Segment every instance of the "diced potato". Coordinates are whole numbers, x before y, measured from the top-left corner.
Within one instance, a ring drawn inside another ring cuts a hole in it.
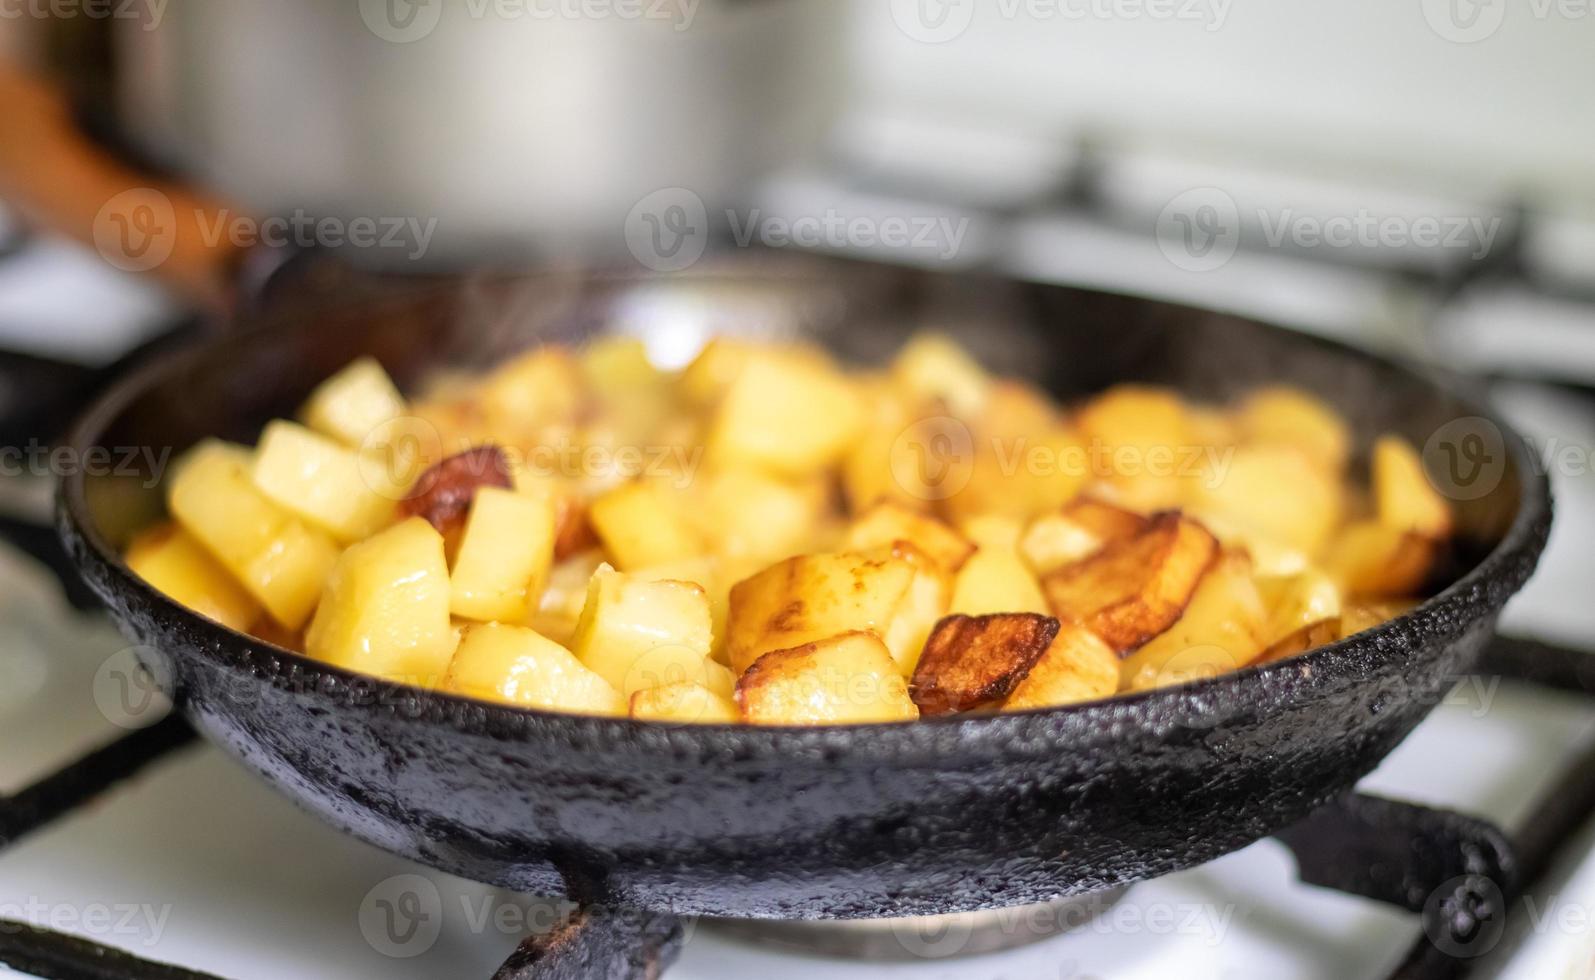
[[[926,332],[911,338],[898,353],[892,364],[892,379],[915,398],[924,402],[942,401],[953,416],[973,420],[985,410],[992,383],[984,369],[960,346],[945,335]]]
[[[1255,571],[1261,576],[1286,577],[1304,572],[1313,565],[1313,560],[1304,551],[1274,540],[1250,527],[1237,524],[1234,518],[1200,505],[1186,507],[1185,513],[1208,528],[1226,549],[1244,551],[1252,557]]]
[[[579,553],[555,563],[552,567],[536,608],[529,616],[527,622],[533,629],[563,645],[568,646],[578,624],[592,577],[603,563],[603,554],[595,549]]]
[[[1389,435],[1376,440],[1372,456],[1372,483],[1378,518],[1385,526],[1434,538],[1447,537],[1452,529],[1452,515],[1445,498],[1436,491],[1426,475],[1421,457],[1411,444],[1399,436]]]
[[[949,572],[956,572],[974,551],[974,545],[950,526],[928,515],[891,501],[881,501],[854,519],[848,530],[846,546],[851,551],[863,551],[901,541],[910,542]]]
[[[177,602],[234,630],[246,631],[260,615],[260,605],[192,536],[174,524],[164,524],[139,535],[130,545],[125,557],[127,566],[151,585]]]
[[[1274,641],[1252,663],[1259,665],[1276,662],[1337,641],[1343,637],[1340,617],[1333,617],[1301,626]]]
[[[701,686],[713,693],[729,701],[734,700],[734,693],[737,677],[725,666],[711,659],[705,666],[705,678]]]
[[[904,559],[844,553],[804,555],[785,560],[735,585],[731,590],[727,635],[727,656],[733,672],[743,673],[766,652],[796,647],[849,631],[870,631],[883,639],[915,576],[915,567]]]
[[[1092,556],[1053,571],[1043,578],[1043,589],[1053,614],[1063,621],[1081,623],[1097,633],[1118,652],[1132,651],[1170,627],[1180,616],[1218,552],[1217,542],[1202,525],[1173,513],[1163,513],[1154,518],[1141,534],[1108,545]]]
[[[398,514],[397,498],[388,487],[371,487],[357,452],[294,423],[276,420],[266,426],[254,460],[252,475],[256,487],[271,500],[344,542],[362,540],[393,522]]]
[[[709,441],[709,458],[724,467],[744,463],[791,476],[808,476],[840,460],[862,426],[864,410],[852,384],[834,368],[809,358],[761,353],[747,359],[718,408]]]
[[[634,693],[630,700],[631,717],[639,720],[691,724],[733,724],[741,720],[736,705],[732,700],[695,683],[683,681]]]
[[[600,337],[592,341],[581,353],[580,362],[584,379],[590,388],[601,397],[624,397],[632,393],[660,385],[665,379],[649,360],[646,345],[640,338],[616,335]]]
[[[208,440],[191,451],[177,470],[169,493],[168,506],[175,519],[206,548],[283,627],[299,629],[314,609],[338,555],[337,545],[323,532],[309,526],[261,494],[249,477],[251,455],[242,448]]]
[[[915,466],[920,462],[919,449],[913,436],[915,419],[899,392],[888,384],[867,380],[859,383],[857,388],[864,419],[859,434],[845,454],[840,466],[840,478],[845,497],[853,512],[858,513],[883,500],[892,500],[915,507],[937,498],[919,484]],[[903,483],[898,474],[910,476],[910,483]]]
[[[1341,637],[1348,637],[1366,630],[1371,629],[1406,613],[1417,603],[1413,600],[1405,599],[1381,601],[1361,601],[1349,603],[1343,607],[1340,619]]]
[[[569,420],[578,414],[584,398],[584,385],[580,365],[568,351],[555,347],[542,347],[518,356],[497,369],[483,382],[478,396],[483,413],[492,424],[524,429],[554,421]]]
[[[747,467],[717,471],[708,477],[704,504],[697,518],[704,535],[717,553],[733,558],[751,558],[773,561],[800,552],[813,535],[825,504],[824,486],[817,482],[797,483]]]
[[[999,701],[1008,696],[1043,655],[1059,631],[1059,621],[1050,617],[1020,612],[972,617],[957,614],[946,617],[937,624],[912,675],[909,691],[922,716],[934,716],[964,711]]]
[[[1120,682],[1120,662],[1116,653],[1094,633],[1076,624],[1063,624],[1058,634],[1003,704],[1006,711],[1057,706],[1099,699],[1115,694]]]
[[[1081,497],[1065,505],[1060,510],[1038,517],[1026,531],[1020,543],[1020,551],[1036,574],[1043,575],[1093,554],[1108,543],[1127,539],[1145,530],[1149,520],[1139,514],[1089,497]]]
[[[1323,567],[1347,596],[1380,598],[1415,594],[1423,587],[1438,557],[1438,545],[1429,537],[1372,520],[1354,522],[1343,527],[1326,553]]]
[[[914,577],[899,606],[891,615],[890,623],[882,637],[899,670],[905,677],[911,675],[934,626],[948,611],[951,588],[951,578],[941,565],[924,552],[905,541],[898,541],[886,548],[874,550],[870,553],[908,561],[915,569]]]
[[[1149,510],[1177,506],[1183,493],[1178,473],[1182,453],[1194,444],[1183,399],[1173,390],[1154,386],[1125,384],[1116,386],[1092,399],[1079,413],[1077,422],[1086,441],[1097,475],[1111,479],[1126,503],[1138,509]]]
[[[1241,439],[1243,427],[1230,413],[1207,406],[1192,405],[1187,407],[1187,429],[1196,445],[1207,447],[1226,448],[1237,444]]]
[[[541,593],[553,559],[555,527],[554,503],[549,499],[524,495],[500,488],[486,487],[477,490],[451,575],[450,611],[457,617],[481,621],[523,622]]]
[[[360,448],[384,424],[405,414],[407,409],[404,399],[379,363],[371,358],[360,358],[317,387],[300,411],[301,417],[310,428],[351,448]]]
[[[987,547],[1004,548],[1017,551],[1025,529],[1024,522],[1006,515],[995,513],[982,513],[960,519],[958,530],[977,547]]]
[[[1267,614],[1255,584],[1249,560],[1244,554],[1234,553],[1221,556],[1202,579],[1181,617],[1166,630],[1125,658],[1120,665],[1124,688],[1133,691],[1180,683],[1239,668],[1253,660],[1266,643]]]
[[[679,385],[682,396],[687,402],[700,407],[711,407],[723,398],[756,348],[747,342],[728,337],[714,337],[680,375]]]
[[[1292,446],[1302,451],[1337,474],[1344,466],[1350,451],[1351,439],[1348,428],[1331,407],[1302,390],[1286,386],[1275,386],[1257,390],[1244,400],[1238,412],[1238,419],[1245,438],[1256,443]]]
[[[1271,644],[1289,634],[1309,625],[1338,617],[1341,610],[1340,588],[1329,576],[1315,569],[1309,569],[1294,575],[1282,576],[1258,576],[1256,585],[1269,616],[1265,634]]]
[[[421,518],[411,518],[349,548],[338,559],[306,636],[306,652],[313,657],[340,667],[419,686],[435,686],[447,671],[459,639],[449,617],[449,582],[442,535]]]
[[[1219,516],[1225,523],[1262,538],[1314,555],[1319,553],[1339,523],[1344,506],[1344,490],[1337,476],[1317,465],[1301,451],[1285,446],[1246,446],[1235,449],[1227,460],[1191,485],[1192,505]]]
[[[951,612],[974,616],[996,613],[1048,613],[1048,603],[1035,576],[1015,550],[996,547],[982,547],[969,558],[956,576],[949,608]]]
[[[982,432],[973,442],[966,485],[946,499],[946,509],[956,520],[973,513],[998,512],[1023,520],[1058,506],[1077,495],[1093,478],[1087,448],[1075,432],[1057,426],[1020,435],[1001,437]]]
[[[706,544],[697,533],[683,504],[657,481],[642,479],[619,486],[592,502],[590,518],[594,530],[617,567],[626,571],[685,560],[705,553]]]
[[[627,704],[618,691],[557,643],[528,628],[499,624],[488,624],[469,627],[450,663],[442,689],[450,693],[528,708],[612,716],[626,714]]]
[[[735,696],[744,720],[755,724],[778,725],[835,724],[915,720],[920,715],[908,692],[907,682],[897,670],[880,638],[871,632],[849,632],[793,648],[773,651],[762,655],[739,679]]]
[[[708,684],[711,623],[709,604],[703,588],[691,582],[647,581],[601,566],[591,581],[586,602],[570,647],[579,659],[627,697],[639,691],[681,681]]]

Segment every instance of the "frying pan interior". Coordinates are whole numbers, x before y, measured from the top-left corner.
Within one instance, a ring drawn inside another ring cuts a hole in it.
[[[75,447],[150,447],[176,454],[206,435],[252,441],[267,418],[290,414],[315,384],[358,355],[373,354],[407,387],[441,366],[482,367],[527,345],[614,330],[640,333],[663,358],[683,357],[710,332],[814,337],[851,359],[880,361],[914,330],[930,326],[954,334],[994,369],[1028,377],[1068,400],[1122,379],[1170,383],[1193,397],[1224,400],[1265,383],[1290,382],[1320,394],[1349,418],[1363,449],[1379,431],[1399,431],[1420,446],[1449,439],[1466,449],[1472,480],[1457,485],[1461,545],[1443,592],[1408,616],[1304,657],[1195,684],[1067,708],[990,717],[809,730],[650,725],[500,708],[361,679],[230,632],[174,606],[125,571],[114,550],[161,509],[147,472],[71,478],[63,483],[62,532],[88,579],[201,730],[316,813],[365,840],[464,876],[536,893],[602,894],[649,908],[742,917],[858,917],[963,911],[1077,894],[1187,867],[1270,834],[1352,786],[1417,723],[1481,649],[1501,605],[1532,571],[1549,523],[1548,495],[1521,442],[1487,413],[1397,365],[1234,317],[1120,296],[830,261],[754,258],[670,278],[562,274],[417,285],[268,323],[150,367],[112,391],[78,426]]]

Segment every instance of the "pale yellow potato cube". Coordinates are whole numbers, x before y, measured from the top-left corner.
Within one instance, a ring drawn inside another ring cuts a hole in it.
[[[865,551],[903,541],[909,542],[948,572],[956,572],[975,550],[973,544],[956,530],[932,516],[895,502],[881,501],[855,518],[849,526],[845,546],[849,551]]]
[[[711,407],[723,397],[756,349],[747,342],[727,337],[716,337],[710,340],[682,373],[679,379],[679,389],[683,400],[699,407]]]
[[[563,348],[547,347],[530,351],[514,358],[498,368],[482,382],[478,395],[482,413],[495,426],[523,430],[540,425],[571,420],[577,415],[583,402],[585,385],[580,366],[572,354]]]
[[[351,448],[360,448],[381,426],[407,413],[406,401],[376,359],[367,357],[356,360],[317,387],[300,410],[300,417],[310,428]]]
[[[715,552],[733,558],[747,558],[773,561],[802,551],[813,536],[825,503],[824,486],[815,480],[798,483],[744,466],[709,474],[703,504],[696,521]]]
[[[982,547],[970,557],[955,577],[949,612],[977,616],[998,613],[1025,613],[1050,614],[1049,607],[1035,575],[1014,549],[1000,547]]]
[[[526,623],[540,633],[567,647],[574,635],[587,595],[590,583],[597,569],[604,564],[602,551],[593,549],[575,554],[553,565],[535,610],[529,615]]]
[[[682,681],[708,684],[711,642],[711,615],[706,594],[700,586],[689,582],[643,580],[602,566],[592,578],[582,615],[572,640],[572,653],[627,697],[638,691]]]
[[[741,719],[734,701],[699,684],[683,681],[634,693],[630,699],[630,716],[638,720],[690,724],[735,724]]]
[[[863,425],[863,406],[854,385],[833,367],[814,358],[762,352],[746,361],[717,409],[709,440],[709,458],[724,467],[743,463],[791,476],[811,475],[839,461]]]
[[[926,332],[915,335],[897,354],[891,368],[892,377],[902,388],[921,401],[942,401],[955,417],[972,420],[984,412],[993,382],[983,368],[962,347],[945,335]]]
[[[978,547],[988,547],[1005,548],[1018,551],[1025,527],[1022,521],[1003,514],[985,513],[963,518],[959,523],[959,530],[964,536]]]
[[[541,594],[554,557],[555,507],[553,500],[494,487],[480,487],[476,492],[452,571],[450,609],[454,616],[474,620],[518,623],[524,620]]]
[[[767,652],[739,678],[736,695],[743,719],[753,724],[784,725],[839,724],[916,720],[920,714],[909,694],[907,682],[897,669],[882,641],[872,632],[850,632],[793,648]]]
[[[256,487],[273,501],[344,542],[360,541],[392,523],[397,515],[397,496],[385,486],[373,487],[357,452],[293,422],[275,421],[266,426],[254,460],[252,475]]]
[[[1006,711],[1058,706],[1104,698],[1117,692],[1120,681],[1120,662],[1116,653],[1101,639],[1087,629],[1076,624],[1064,624],[1041,658],[1003,703]]]
[[[1376,441],[1372,455],[1372,483],[1378,519],[1387,526],[1402,531],[1409,531],[1432,538],[1444,538],[1450,534],[1453,520],[1450,508],[1443,496],[1436,491],[1426,475],[1421,457],[1412,444],[1398,436],[1386,435]]]
[[[207,549],[281,625],[293,631],[303,625],[315,607],[338,555],[338,547],[326,533],[311,527],[261,494],[250,478],[251,456],[245,449],[212,440],[193,448],[178,468],[168,494],[168,507],[175,519]]]
[[[444,676],[459,639],[449,615],[449,581],[442,536],[422,518],[411,518],[349,548],[339,557],[306,636],[306,654],[340,667],[422,687],[436,686]]]
[[[1370,598],[1404,597],[1417,593],[1426,583],[1439,556],[1439,547],[1435,540],[1425,535],[1395,527],[1378,520],[1364,520],[1350,523],[1341,528],[1325,555],[1323,567],[1347,597]]]
[[[596,338],[581,351],[580,360],[583,375],[588,385],[601,396],[625,395],[629,393],[659,385],[664,379],[649,358],[645,342],[636,337],[615,335]]]
[[[1275,386],[1258,390],[1245,399],[1236,416],[1244,437],[1253,442],[1282,444],[1297,447],[1337,474],[1344,466],[1351,448],[1351,437],[1347,425],[1329,405],[1302,390],[1285,386]]]
[[[1135,509],[1150,511],[1179,505],[1184,490],[1178,471],[1182,456],[1195,443],[1183,399],[1173,390],[1155,386],[1124,384],[1113,387],[1094,398],[1079,413],[1077,421],[1097,476],[1109,478],[1125,503]]]
[[[740,674],[768,651],[791,648],[849,631],[870,631],[884,638],[917,571],[911,563],[901,558],[840,553],[804,555],[788,559],[736,584],[731,590],[726,649],[731,669]]]
[[[881,636],[900,672],[906,677],[913,674],[927,641],[938,622],[948,613],[953,577],[942,565],[916,546],[906,541],[895,541],[889,545],[866,552],[874,557],[902,559],[914,567],[914,576]]]
[[[956,520],[973,513],[998,512],[1023,520],[1057,507],[1079,494],[1094,478],[1087,447],[1075,432],[1059,426],[1006,437],[982,432],[974,439],[967,484],[946,499],[945,508]]]
[[[1216,517],[1220,522],[1252,536],[1315,556],[1322,550],[1342,518],[1345,491],[1338,476],[1313,462],[1311,458],[1291,446],[1239,446],[1215,469],[1191,485],[1193,511]]]
[[[498,624],[488,624],[469,627],[450,663],[442,689],[450,693],[522,707],[572,713],[617,716],[626,714],[627,703],[620,693],[559,644],[527,628]]]
[[[190,534],[174,524],[164,524],[140,535],[131,543],[125,557],[127,566],[151,585],[179,603],[234,630],[247,631],[260,614],[261,606]]]
[[[680,561],[704,554],[707,548],[682,502],[656,480],[639,479],[619,486],[594,500],[588,515],[594,530],[617,567],[627,571]]]
[[[1256,585],[1269,616],[1265,634],[1267,643],[1272,644],[1292,633],[1318,622],[1334,619],[1340,615],[1342,602],[1339,587],[1329,575],[1317,569],[1309,568],[1293,575],[1277,576],[1257,576]]]
[[[1121,661],[1122,687],[1132,691],[1183,683],[1233,670],[1250,663],[1264,647],[1267,639],[1268,615],[1254,580],[1249,559],[1242,553],[1221,554],[1202,578],[1180,618],[1170,627]]]

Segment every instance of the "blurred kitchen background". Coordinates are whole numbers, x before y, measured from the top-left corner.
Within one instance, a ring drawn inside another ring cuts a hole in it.
[[[1594,651],[1595,475],[1595,0],[514,0],[0,0],[0,423],[175,327],[249,303],[289,255],[308,248],[372,270],[404,274],[594,261],[667,272],[743,247],[813,248],[870,258],[1089,285],[1231,310],[1384,350],[1475,379],[1533,434],[1557,484],[1558,526],[1536,582],[1508,609],[1508,629]],[[0,905],[20,894],[182,896],[166,938],[139,952],[236,975],[322,975],[358,975],[373,962],[351,923],[367,886],[406,867],[326,832],[205,750],[172,776],[229,833],[126,865],[105,841],[173,826],[157,795],[61,829],[0,858]],[[1277,845],[1267,842],[1204,869],[1139,887],[1128,900],[1187,895],[1247,911],[1223,942],[1122,935],[923,976],[1357,977],[1397,959],[1417,927],[1411,917],[1293,884]],[[1488,714],[1448,704],[1371,781],[1374,788],[1511,821],[1535,793],[1534,779],[1595,732],[1595,706],[1576,698],[1508,691]],[[25,563],[5,555],[0,627],[13,660],[0,663],[0,737],[28,748],[0,767],[0,793],[105,737],[81,684],[117,642],[52,600]],[[1588,975],[1595,939],[1587,924],[1500,953],[1493,972],[1520,978]],[[488,975],[515,937],[457,943],[420,962],[377,962],[389,976]],[[696,941],[672,977],[805,976],[804,967]],[[1595,905],[1595,857],[1586,831],[1557,875],[1579,909]],[[44,480],[0,493],[0,513],[47,509]],[[234,853],[234,839],[276,840],[300,858],[269,863]],[[129,244],[164,233],[162,206],[179,226],[153,262]],[[303,949],[263,941],[248,922],[296,930]],[[63,643],[88,652],[75,668],[41,668]]]

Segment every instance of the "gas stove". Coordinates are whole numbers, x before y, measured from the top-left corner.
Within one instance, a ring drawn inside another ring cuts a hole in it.
[[[668,978],[970,978],[986,980],[1188,977],[1197,980],[1583,976],[1595,969],[1595,662],[1569,650],[1595,650],[1595,611],[1586,600],[1595,520],[1595,415],[1581,379],[1526,356],[1506,365],[1490,352],[1489,302],[1551,302],[1588,312],[1567,290],[1541,292],[1534,277],[1489,278],[1408,259],[1389,266],[1241,244],[1218,276],[1189,276],[1141,229],[1146,203],[1164,193],[1157,172],[1089,193],[1060,173],[1039,174],[1026,202],[973,195],[957,206],[934,194],[935,180],[883,181],[890,162],[876,161],[863,181],[856,162],[837,173],[786,175],[763,188],[759,213],[803,216],[835,209],[905,214],[916,187],[941,211],[971,218],[963,261],[1034,278],[1074,281],[1237,309],[1413,355],[1446,353],[1446,364],[1499,375],[1492,392],[1544,452],[1558,495],[1558,522],[1539,575],[1508,610],[1503,632],[1553,642],[1503,642],[1350,797],[1289,831],[1196,869],[1067,903],[942,920],[835,926],[687,921]],[[0,978],[543,977],[537,955],[571,909],[444,875],[354,842],[302,812],[146,698],[124,640],[37,562],[11,550],[0,552],[0,840],[0,965]],[[159,333],[173,313],[160,296],[58,241],[13,239],[0,255],[0,344],[27,373],[63,363],[92,368]],[[47,518],[49,481],[24,469],[0,479],[0,518],[17,523]],[[1043,161],[1049,169],[1085,166],[1073,155]]]

